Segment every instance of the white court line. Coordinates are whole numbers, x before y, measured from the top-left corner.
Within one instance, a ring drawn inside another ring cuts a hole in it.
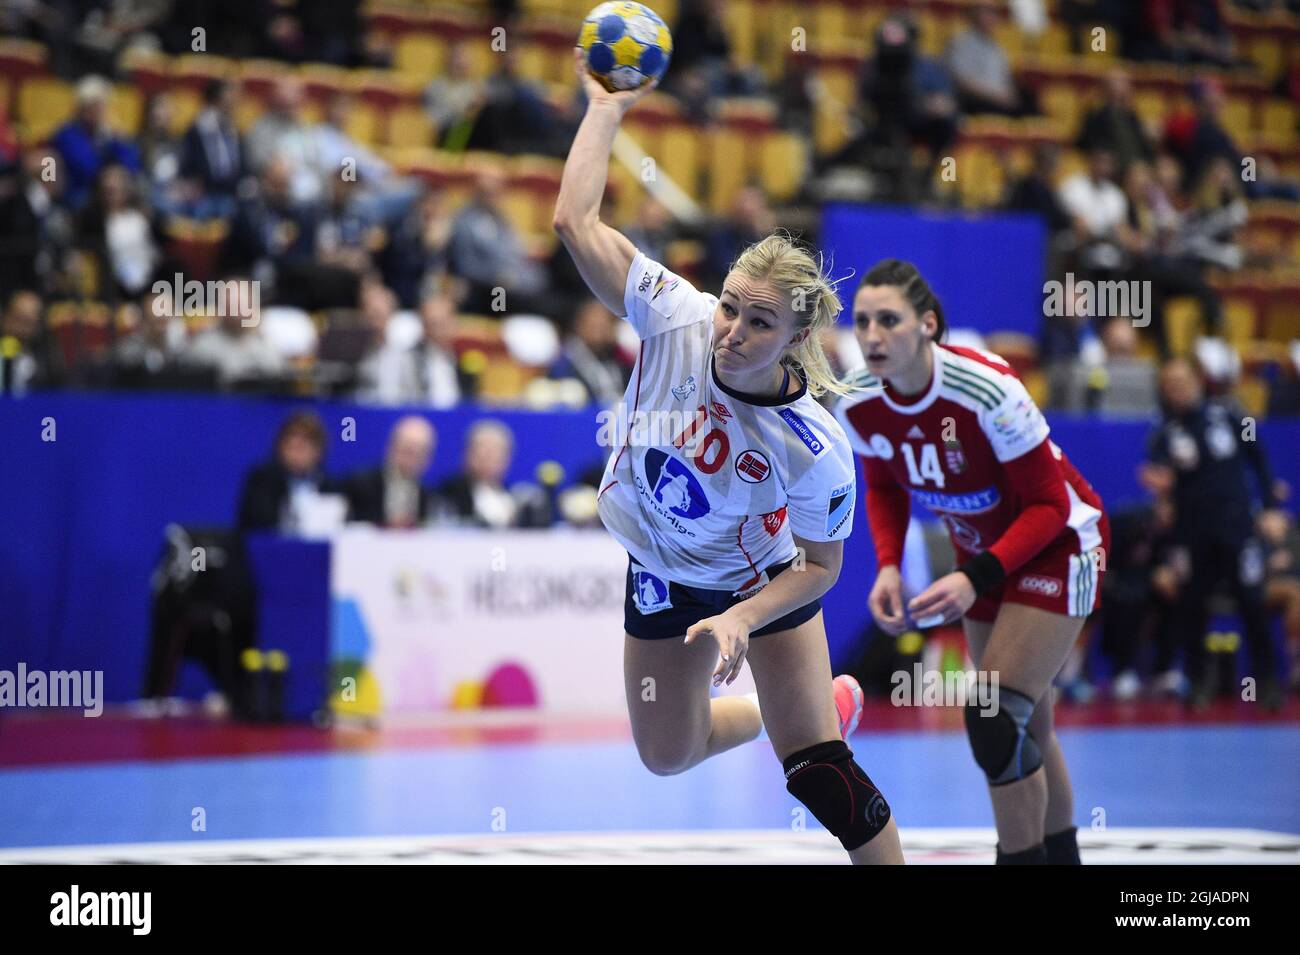
[[[0,849],[0,864],[716,864],[845,864],[846,857],[836,842],[823,831],[704,830],[700,831],[494,834],[208,841]],[[1300,864],[1300,835],[1251,829],[1129,828],[1079,832],[1081,851],[1085,864]],[[995,834],[991,828],[901,829],[903,848],[910,864],[990,864],[994,857]]]

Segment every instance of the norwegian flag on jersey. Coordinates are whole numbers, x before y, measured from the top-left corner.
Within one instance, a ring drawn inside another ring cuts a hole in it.
[[[755,483],[763,481],[770,471],[770,466],[764,456],[754,451],[745,451],[737,460],[735,466],[738,473],[746,482]]]

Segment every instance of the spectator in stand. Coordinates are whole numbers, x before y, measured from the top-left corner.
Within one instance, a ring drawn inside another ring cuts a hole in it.
[[[204,105],[183,137],[180,174],[190,185],[189,194],[194,198],[190,214],[197,218],[226,217],[233,215],[236,205],[236,191],[245,171],[244,153],[234,118],[236,95],[234,84],[224,80],[213,80],[203,90]]]
[[[253,469],[245,477],[238,507],[237,525],[240,533],[261,530],[292,531],[300,525],[302,512],[310,506],[309,501],[319,495],[338,492],[338,485],[323,474],[321,467],[326,445],[326,431],[318,415],[314,411],[300,410],[289,415],[279,428],[275,441],[273,459]]]
[[[1148,639],[1156,645],[1152,671],[1156,675],[1153,688],[1159,695],[1178,695],[1184,688],[1183,674],[1177,669],[1178,634],[1174,628],[1174,609],[1183,577],[1173,538],[1174,510],[1169,498],[1158,498],[1153,504],[1116,510],[1112,517],[1112,544],[1102,585],[1102,650],[1111,658],[1114,674],[1110,693],[1121,702],[1136,698],[1143,688],[1140,675],[1142,650]]]
[[[95,199],[83,209],[78,233],[86,248],[99,261],[100,296],[115,301],[120,298],[135,299],[142,295],[164,264],[163,248],[165,241],[160,225],[151,215],[148,207],[137,194],[135,181],[123,166],[110,165],[102,168]]]
[[[51,145],[61,157],[58,174],[64,179],[62,200],[75,210],[81,208],[89,199],[100,172],[105,166],[115,164],[123,166],[134,175],[141,170],[139,153],[134,144],[114,133],[106,124],[107,106],[112,87],[100,76],[87,76],[76,85],[76,114],[53,135]]]
[[[324,208],[315,228],[315,262],[352,273],[359,278],[373,268],[371,251],[381,247],[384,241],[384,232],[364,210],[361,200],[365,186],[362,180],[339,177],[329,181],[329,203]]]
[[[1126,195],[1129,200],[1129,223],[1134,239],[1133,280],[1151,282],[1150,326],[1163,358],[1169,354],[1168,334],[1164,319],[1165,303],[1173,296],[1191,296],[1198,300],[1205,329],[1208,334],[1219,334],[1222,328],[1222,311],[1219,296],[1204,278],[1205,260],[1189,253],[1188,243],[1196,226],[1196,219],[1178,211],[1174,200],[1145,163],[1137,163],[1130,168],[1126,181]]]
[[[671,67],[665,77],[665,91],[677,95],[681,82],[698,78],[711,98],[730,96],[756,96],[765,93],[765,84],[758,69],[743,67],[733,61],[730,39],[727,34],[727,12],[725,0],[683,0],[679,8],[677,23],[671,28],[674,45]]]
[[[420,310],[423,332],[422,339],[409,349],[386,344],[378,346],[363,361],[359,371],[359,399],[388,404],[423,404],[436,408],[452,408],[460,401],[463,391],[470,391],[469,381],[462,381],[455,348],[455,339],[458,320],[454,299],[447,293],[435,291],[422,301]]]
[[[336,94],[329,99],[324,120],[314,127],[312,151],[327,193],[340,181],[362,184],[353,200],[359,213],[375,224],[388,228],[398,222],[419,195],[420,187],[418,181],[397,176],[390,165],[354,139],[346,131],[348,114],[356,108],[355,99],[345,94]]]
[[[1156,372],[1152,362],[1138,355],[1138,335],[1131,319],[1115,316],[1106,321],[1101,330],[1101,342],[1105,351],[1105,360],[1102,370],[1101,393],[1096,409],[1105,414],[1113,414],[1149,416],[1157,411],[1159,405]]]
[[[1152,144],[1142,121],[1132,106],[1132,88],[1129,74],[1121,67],[1107,73],[1104,81],[1105,99],[1087,115],[1083,122],[1078,140],[1079,147],[1085,149],[1096,146],[1109,149],[1116,158],[1121,177],[1135,161],[1151,161],[1155,158]]]
[[[994,113],[1012,116],[1022,116],[1038,112],[1032,96],[1028,91],[1017,86],[1009,60],[997,41],[994,33],[999,17],[991,6],[980,5],[970,11],[970,26],[952,38],[945,52],[945,62],[956,88],[958,101],[964,113]]]
[[[446,272],[453,219],[447,211],[443,192],[431,187],[420,197],[397,225],[380,255],[380,263],[385,281],[393,290],[403,308],[412,308],[418,303],[423,288],[430,279]]]
[[[397,309],[397,300],[391,290],[377,281],[363,281],[360,287],[356,322],[366,342],[356,368],[356,398],[368,401],[382,400],[399,401],[402,394],[409,394],[409,385],[400,378],[405,364],[402,354],[388,345],[387,338],[388,328]]]
[[[161,215],[180,211],[186,198],[185,185],[180,175],[183,139],[171,131],[173,112],[172,100],[169,93],[161,92],[150,97],[145,106],[145,120],[139,138],[139,145],[149,205]]]
[[[735,259],[743,249],[769,235],[777,228],[778,221],[761,188],[750,184],[738,191],[729,214],[725,219],[716,220],[704,226],[705,259],[702,265],[703,283],[705,287],[721,287]]]
[[[491,418],[475,422],[468,434],[462,472],[439,485],[436,490],[438,515],[444,521],[496,529],[512,527],[542,527],[551,525],[554,516],[544,500],[539,500],[536,486],[520,484],[508,490],[503,482],[511,464],[514,447],[514,435],[507,426]]]
[[[253,284],[245,274],[226,277],[227,294],[224,314],[216,316],[216,321],[208,328],[194,336],[180,356],[181,364],[194,368],[214,370],[219,386],[224,389],[264,385],[276,380],[285,370],[283,358],[261,332],[260,314],[252,297]]]
[[[223,251],[223,259],[227,271],[250,271],[267,289],[273,289],[276,302],[300,307],[309,311],[333,307],[351,307],[357,300],[360,278],[355,270],[317,261],[316,256],[318,231],[324,211],[320,205],[295,202],[291,194],[291,173],[287,159],[280,157],[270,163],[259,178],[257,189],[241,200]]]
[[[463,150],[469,139],[478,112],[486,102],[487,90],[485,81],[472,77],[469,45],[456,43],[450,45],[444,70],[429,83],[424,92],[424,107],[434,127],[434,143],[453,152]]]
[[[158,293],[149,288],[142,297],[138,307],[132,307],[134,326],[117,340],[112,350],[111,361],[114,383],[121,386],[140,387],[170,370],[177,362],[185,334],[184,321],[173,314],[174,308],[170,289]]]
[[[562,134],[554,120],[554,111],[546,98],[545,91],[519,74],[518,46],[512,44],[493,57],[498,69],[488,78],[483,94],[483,105],[478,113],[466,144],[467,148],[508,154],[537,153],[556,156],[563,155],[567,144],[562,142]]]
[[[31,289],[48,296],[66,293],[70,255],[76,235],[76,220],[59,202],[63,181],[57,174],[58,154],[50,149],[28,148],[20,157],[20,169],[12,192],[0,199],[0,301],[7,301],[10,295],[21,289]]]
[[[348,503],[348,519],[387,528],[410,528],[424,524],[430,515],[433,501],[432,492],[422,485],[422,480],[431,462],[436,444],[436,434],[432,425],[422,416],[410,415],[398,420],[390,433],[384,464],[380,467],[354,474],[343,483]]]
[[[308,58],[311,62],[321,62],[346,67],[363,66],[360,44],[366,31],[361,12],[362,0],[330,0],[326,4],[315,0],[296,0]]]
[[[1124,38],[1126,56],[1138,59],[1166,60],[1178,63],[1207,63],[1224,67],[1235,65],[1231,35],[1219,9],[1219,0],[1138,0],[1133,5],[1141,10],[1133,20],[1130,32]]]
[[[675,236],[672,218],[667,208],[656,197],[647,195],[638,208],[637,217],[622,230],[624,234],[633,245],[655,261],[664,262],[667,258],[667,247]]]
[[[1214,77],[1203,77],[1192,85],[1193,109],[1191,113],[1179,113],[1166,121],[1165,142],[1184,164],[1186,182],[1191,190],[1197,189],[1210,166],[1224,161],[1244,183],[1245,192],[1252,198],[1275,198],[1300,202],[1300,183],[1279,176],[1275,167],[1267,157],[1252,157],[1249,167],[1243,163],[1242,151],[1224,126],[1220,117],[1227,96],[1222,82]],[[1247,176],[1248,167],[1252,174]]]
[[[64,383],[64,366],[61,352],[43,317],[43,304],[39,295],[29,290],[19,290],[9,297],[0,326],[0,395],[21,395],[57,387]]]
[[[295,202],[308,203],[320,201],[325,193],[325,181],[318,153],[318,141],[314,128],[303,122],[300,116],[302,104],[302,85],[296,78],[281,79],[274,87],[266,110],[256,122],[247,137],[247,160],[252,171],[261,174],[277,158],[286,160],[290,174],[290,193]]]
[[[548,371],[548,377],[556,380],[574,379],[580,382],[587,391],[589,402],[608,407],[618,402],[626,390],[631,369],[622,357],[617,346],[617,318],[597,300],[592,297],[574,315],[571,331],[565,336],[560,355]]]
[[[1062,205],[1072,218],[1077,267],[1090,278],[1113,278],[1121,276],[1129,266],[1129,253],[1133,240],[1128,224],[1128,203],[1123,191],[1115,182],[1115,161],[1110,149],[1095,147],[1088,152],[1088,169],[1066,179],[1060,186],[1059,197]]]
[[[1051,236],[1055,236],[1071,227],[1073,220],[1064,207],[1058,194],[1055,182],[1060,159],[1060,146],[1050,142],[1038,145],[1033,152],[1033,165],[1027,174],[1012,184],[1006,205],[1008,209],[1033,213],[1043,220]]]
[[[522,241],[504,213],[505,176],[496,166],[487,166],[478,173],[472,198],[458,213],[453,222],[449,248],[450,271],[468,282],[467,299],[461,306],[467,312],[485,315],[526,312],[545,312],[545,270],[528,258]]]
[[[874,57],[866,61],[858,78],[858,106],[863,115],[863,131],[828,161],[827,165],[855,165],[865,167],[880,178],[878,194],[905,201],[920,197],[928,186],[934,161],[956,136],[959,118],[955,87],[944,66],[919,51],[917,31],[911,20],[901,16],[888,16],[876,30]],[[914,144],[925,147],[930,161],[918,166],[912,161],[910,153]]]

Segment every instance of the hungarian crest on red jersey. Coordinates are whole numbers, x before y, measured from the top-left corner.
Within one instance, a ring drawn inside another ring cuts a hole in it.
[[[947,469],[951,474],[961,474],[966,470],[967,462],[960,442],[955,439],[944,441],[944,450]]]

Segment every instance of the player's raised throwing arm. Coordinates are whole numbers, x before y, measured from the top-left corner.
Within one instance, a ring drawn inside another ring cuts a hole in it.
[[[553,227],[572,256],[586,284],[597,298],[618,317],[625,315],[624,294],[626,279],[637,250],[626,237],[599,219],[599,209],[606,184],[608,164],[614,137],[623,116],[631,105],[657,85],[654,80],[635,90],[609,93],[586,72],[581,49],[574,48],[575,67],[588,99],[587,111],[573,142],[565,165],[553,220]]]

